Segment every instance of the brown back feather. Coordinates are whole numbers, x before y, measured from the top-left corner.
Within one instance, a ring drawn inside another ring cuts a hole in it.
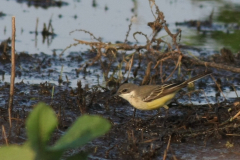
[[[158,99],[165,96],[178,91],[183,88],[187,86],[188,84],[193,82],[210,74],[211,74],[211,72],[207,72],[202,74],[201,74],[190,79],[182,82],[170,84],[168,85],[165,84],[161,86],[155,88],[150,94],[150,95],[142,99],[145,102],[150,102],[156,99]]]

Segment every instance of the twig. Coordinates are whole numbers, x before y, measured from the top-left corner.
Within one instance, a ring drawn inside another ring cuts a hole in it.
[[[238,99],[238,94],[234,85],[232,85],[233,88]]]
[[[129,35],[131,29],[132,23],[132,19],[135,17],[133,16],[130,21],[130,22],[126,36],[124,43],[127,43],[127,39]]]
[[[163,73],[162,69],[163,69],[162,61],[161,60],[160,71],[160,75],[162,84],[164,82],[163,79],[163,74],[161,73]]]
[[[150,75],[151,69],[152,61],[150,61],[147,66],[147,68],[145,72],[145,75],[142,81],[141,85],[145,85],[149,83],[150,79]]]
[[[140,143],[150,143],[154,141],[159,140],[159,138],[155,138],[147,140],[146,140]]]
[[[228,136],[240,136],[240,134],[225,134]]]
[[[160,59],[162,60],[157,61],[157,63],[154,67],[154,69],[163,61],[168,60],[166,59],[172,58],[171,54],[170,56],[168,56],[164,58]]]
[[[8,146],[8,140],[6,134],[5,128],[3,124],[2,126],[2,133],[3,137],[5,140],[6,145]]]
[[[203,91],[205,90],[199,90],[203,92],[206,100],[208,104],[209,108],[212,108],[208,99],[205,92]]]
[[[169,138],[166,150],[164,152],[163,160],[166,160],[168,150],[169,150],[171,139],[171,135],[169,135]]]
[[[133,65],[134,57],[135,53],[134,55],[134,52],[130,61],[130,64],[129,69],[127,79],[129,78],[130,72]]]
[[[174,69],[170,75],[165,79],[165,82],[173,75],[175,71],[178,67],[181,62],[182,56],[181,54],[178,59],[178,61]]]
[[[213,80],[217,86],[219,90],[222,94],[225,100],[227,100],[221,89],[217,83],[215,79],[212,75],[210,75]]]
[[[156,7],[155,1],[153,0],[149,0],[149,4],[151,9],[152,15],[153,15],[155,19],[157,19],[152,9],[152,8],[155,4]]]
[[[177,159],[174,152],[172,148],[170,146],[170,150],[172,154],[172,158],[173,160],[177,160]]]
[[[146,39],[147,41],[147,45],[149,43],[149,39],[148,39],[147,35],[141,32],[135,32],[133,35],[133,37],[136,41],[138,44],[138,41],[135,36],[137,34],[143,35]]]
[[[107,157],[108,159],[109,155],[109,152],[114,149],[117,145],[117,144],[113,146],[108,149],[105,153],[105,157]]]
[[[71,35],[73,32],[80,31],[84,32],[88,34],[94,38],[92,39],[98,40],[96,41],[101,42],[101,38],[96,38],[93,33],[92,33],[89,31],[82,29],[77,29],[75,30],[70,32],[69,34]]]
[[[240,73],[240,68],[237,68],[229,65],[225,65],[221,63],[209,62],[198,60],[194,59],[190,57],[184,56],[182,60],[187,62],[188,63],[192,62],[192,63],[196,65],[200,65],[208,67],[212,67],[214,68],[221,69],[229,71],[236,73]],[[176,54],[175,58],[178,58]]]
[[[237,118],[240,114],[240,110],[232,119],[233,120]]]

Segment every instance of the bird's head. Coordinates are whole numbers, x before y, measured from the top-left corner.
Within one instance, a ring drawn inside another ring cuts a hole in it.
[[[126,84],[122,84],[119,88],[114,96],[119,96],[127,100],[130,100],[131,97],[135,95],[134,91],[138,86],[134,84],[130,83],[124,83]]]

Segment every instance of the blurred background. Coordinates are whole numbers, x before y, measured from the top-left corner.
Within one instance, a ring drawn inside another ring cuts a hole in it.
[[[43,52],[47,54],[52,54],[54,49],[59,55],[62,50],[74,42],[74,38],[88,41],[92,40],[90,36],[82,32],[76,32],[70,35],[71,31],[78,29],[88,30],[97,37],[101,37],[104,42],[109,42],[124,41],[131,18],[133,23],[128,41],[135,42],[132,36],[135,31],[140,31],[148,35],[151,35],[151,29],[148,28],[147,23],[155,20],[148,0],[110,0],[103,0],[99,1],[93,0],[69,0],[65,1],[33,0],[2,0],[0,7],[0,42],[11,37],[11,17],[16,15],[16,51],[21,52],[23,51],[31,54]],[[155,0],[156,3],[164,14],[171,30],[173,31],[180,27],[183,30],[182,35],[181,44],[192,45],[196,47],[206,48],[209,50],[218,50],[224,46],[228,46],[236,52],[239,50],[239,44],[234,43],[239,36],[240,11],[240,1],[236,0],[212,0],[208,1],[202,0]],[[185,22],[194,21],[208,21],[212,13],[212,27],[201,27],[206,33],[198,32],[195,26]],[[50,20],[55,34],[52,38],[50,35],[47,39],[43,39],[41,33],[44,23],[48,24]],[[84,45],[80,45],[69,49],[64,53],[67,54],[71,51],[84,51],[88,48]],[[137,36],[139,43],[145,43],[145,37]],[[39,34],[35,36],[36,24]],[[226,34],[231,34],[231,36],[226,36]],[[165,33],[161,33],[163,37]],[[213,33],[209,34],[210,30]],[[224,38],[219,38],[220,36]],[[229,39],[224,39],[230,37]]]

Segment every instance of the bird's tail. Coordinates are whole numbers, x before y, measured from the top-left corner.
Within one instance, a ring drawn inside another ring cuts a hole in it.
[[[209,71],[198,75],[194,77],[189,79],[190,80],[187,80],[181,84],[184,85],[188,85],[188,84],[193,82],[206,76],[211,74],[213,73]]]
[[[193,82],[206,76],[212,73],[213,72],[205,72],[207,73],[203,73],[196,76],[192,78],[191,78],[188,80],[178,83],[173,84],[165,87],[164,90],[165,94],[168,93],[176,92],[177,91],[181,89],[182,88],[186,87],[188,84]]]

